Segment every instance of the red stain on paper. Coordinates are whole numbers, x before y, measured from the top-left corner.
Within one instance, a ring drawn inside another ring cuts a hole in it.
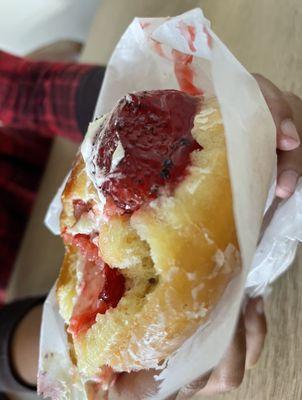
[[[151,24],[150,22],[140,22],[141,28],[144,29],[148,28]]]
[[[155,51],[159,56],[164,57],[165,57],[164,50],[163,52],[162,44],[154,39],[152,38],[151,37],[152,45]]]
[[[185,22],[181,21],[180,21],[178,25],[178,27],[181,33],[187,41],[189,47],[192,52],[196,52],[197,49],[196,48],[194,44],[195,39],[196,35],[196,29],[194,26],[185,24]]]
[[[203,32],[206,34],[207,38],[207,44],[209,48],[212,48],[212,38],[209,33],[206,27],[204,25],[203,28]]]
[[[185,92],[192,95],[203,95],[203,91],[201,89],[194,85],[193,81],[194,77],[194,72],[192,66],[193,56],[182,53],[174,49],[172,52],[174,63],[174,70],[180,89]]]

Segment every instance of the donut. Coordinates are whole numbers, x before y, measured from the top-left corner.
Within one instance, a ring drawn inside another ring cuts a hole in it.
[[[61,233],[66,250],[57,285],[57,299],[60,313],[65,321],[73,359],[85,382],[101,382],[107,387],[113,382],[115,373],[137,371],[142,369],[157,368],[193,334],[199,326],[207,321],[230,281],[240,269],[240,257],[232,206],[232,195],[228,166],[223,122],[216,98],[205,99],[201,96],[193,96],[177,90],[154,90],[128,94],[119,101],[111,112],[92,122],[73,166],[62,196],[63,210],[60,217]]]

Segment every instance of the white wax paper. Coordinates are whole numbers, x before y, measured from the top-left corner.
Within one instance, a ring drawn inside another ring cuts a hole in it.
[[[61,200],[61,197],[63,193],[65,186],[70,175],[70,173],[68,173],[61,185],[57,191],[51,203],[48,208],[47,212],[44,219],[44,223],[51,232],[55,235],[59,235],[60,233],[60,215],[62,211],[63,208]]]
[[[247,294],[251,297],[255,297],[259,295],[264,295],[267,291],[269,287],[279,276],[285,272],[294,260],[298,244],[302,239],[302,180],[300,178],[296,191],[288,200],[280,202],[277,207],[268,226],[265,230],[262,238],[258,246],[245,284]]]
[[[55,286],[51,291],[45,303],[43,312],[42,331],[40,342],[40,352],[38,382],[38,390],[40,395],[46,398],[50,398],[54,400],[87,400],[85,391],[77,370],[72,363],[70,356],[66,333],[64,327],[64,322],[59,313],[56,301]]]
[[[269,225],[262,233],[262,238],[257,247],[264,212],[273,199],[274,186],[272,186],[276,173],[275,128],[265,101],[255,80],[235,58],[210,28],[210,22],[204,18],[201,9],[195,9],[175,18],[135,19],[123,35],[111,58],[96,108],[95,117],[108,112],[120,97],[130,92],[141,90],[179,88],[174,71],[174,64],[171,54],[172,48],[193,56],[192,68],[194,73],[194,84],[203,90],[206,96],[216,95],[220,105],[225,129],[230,176],[232,185],[234,213],[243,266],[241,273],[231,282],[207,324],[203,326],[174,353],[165,363],[165,367],[159,374],[159,392],[151,398],[160,400],[165,398],[171,394],[217,365],[226,350],[234,330],[245,290],[251,295],[264,294],[270,283],[288,268],[294,257],[298,241],[302,239],[302,183],[289,201],[280,203]],[[65,335],[62,322],[58,321],[60,317],[56,315],[55,300],[52,294],[45,309],[42,330],[40,373],[46,373],[42,355],[52,350],[56,352],[56,337],[61,338]],[[196,35],[192,45],[183,31],[183,26],[190,26],[194,28]],[[61,376],[61,384],[63,379],[66,386],[70,385],[70,380]]]

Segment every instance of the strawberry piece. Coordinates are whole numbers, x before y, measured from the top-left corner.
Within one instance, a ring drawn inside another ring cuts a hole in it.
[[[109,308],[110,307],[115,308],[123,295],[125,291],[125,279],[123,275],[115,268],[110,268],[106,263],[104,267],[105,281],[102,292],[99,294],[99,299],[103,300]]]
[[[92,262],[97,260],[99,257],[98,252],[98,248],[93,242],[93,240],[96,236],[96,234],[89,234],[91,235],[83,234],[77,234],[73,236],[67,233],[64,233],[63,236],[64,242],[67,244],[71,244],[79,249],[80,252],[85,259]]]
[[[80,252],[85,259],[85,264],[83,270],[83,277],[80,283],[80,293],[75,304],[69,326],[68,331],[77,337],[80,333],[84,333],[95,323],[97,314],[104,314],[110,308],[115,308],[124,294],[125,290],[125,279],[118,269],[109,267],[101,258],[98,254],[98,247],[92,241],[96,235],[77,234],[74,236],[65,233],[64,238],[65,242],[73,245],[78,248]]]
[[[95,322],[97,314],[104,314],[108,308],[107,304],[103,300],[99,299],[99,294],[105,283],[104,264],[100,259],[98,262],[86,261],[83,271],[83,277],[80,283],[80,294],[78,297],[74,307],[72,316],[69,327],[69,332],[74,334],[76,336],[82,332],[86,332]]]
[[[116,214],[131,213],[138,209],[146,202],[158,197],[163,187],[171,193],[183,178],[190,163],[190,155],[192,151],[203,149],[192,137],[191,131],[193,127],[194,118],[200,107],[201,98],[175,90],[156,90],[152,91],[129,94],[120,100],[96,141],[100,141],[96,163],[104,175],[104,179],[100,187],[107,200],[105,208],[105,212],[108,216]],[[112,170],[112,158],[120,140],[125,155]]]

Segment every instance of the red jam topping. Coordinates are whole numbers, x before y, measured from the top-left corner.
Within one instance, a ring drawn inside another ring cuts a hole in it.
[[[201,101],[199,97],[194,96],[175,90],[153,90],[155,91],[141,92],[127,95],[121,100],[113,111],[108,122],[103,129],[97,161],[98,166],[106,177],[100,188],[107,200],[105,210],[108,216],[117,213],[131,213],[138,209],[147,201],[157,198],[162,187],[171,192],[184,177],[190,161],[191,151],[203,149],[192,136],[191,132],[196,114],[199,110]],[[112,156],[120,140],[124,151],[124,156],[111,172]]]
[[[92,235],[78,234],[74,236],[66,234],[64,236],[65,242],[72,244],[78,248],[85,259],[85,264],[83,270],[83,277],[80,283],[80,294],[77,299],[73,312],[68,331],[76,336],[80,333],[85,332],[95,323],[97,314],[104,314],[110,308],[115,308],[124,294],[125,290],[125,280],[123,276],[117,269],[108,267],[98,255],[98,248],[93,242],[94,237]]]

